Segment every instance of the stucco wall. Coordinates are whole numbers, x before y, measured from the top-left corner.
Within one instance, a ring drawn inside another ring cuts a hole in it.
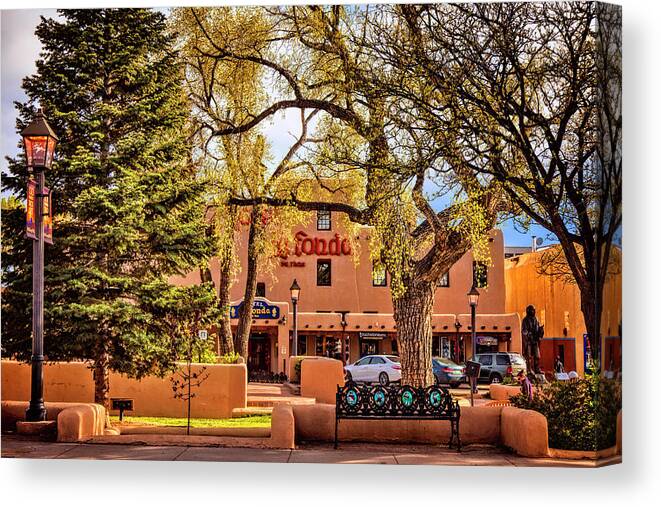
[[[501,417],[501,438],[502,444],[512,449],[519,455],[530,457],[544,457],[549,455],[548,438],[548,426],[546,418],[540,413],[530,410],[526,410],[513,407],[503,407]]]
[[[339,441],[387,442],[441,444],[447,444],[451,435],[450,421],[411,420],[359,420],[343,419],[339,421],[338,432]],[[293,405],[297,438],[301,441],[324,441],[329,442],[334,440],[335,405],[319,403],[315,405]],[[501,407],[461,407],[460,434],[462,443],[483,443],[498,444],[500,436],[500,417]]]
[[[344,385],[344,375],[342,362],[337,360],[325,358],[321,358],[313,360],[306,359],[301,362],[301,394],[302,396],[315,398],[318,403],[335,403],[335,397],[338,385]]]
[[[105,430],[106,414],[104,407],[98,404],[90,403],[45,402],[47,421],[57,421],[57,440],[61,442],[74,442],[83,441],[92,437],[103,435]],[[12,429],[16,428],[16,423],[25,419],[25,412],[29,405],[29,401],[1,401],[2,429]]]
[[[575,337],[576,371],[582,375],[584,371],[583,360],[583,336],[586,331],[583,315],[580,308],[580,292],[577,285],[567,283],[561,278],[540,274],[543,251],[522,255],[505,261],[505,312],[517,312],[521,317],[525,316],[525,307],[531,304],[536,307],[538,320],[545,326],[545,337]],[[619,251],[613,248],[614,262],[613,273],[608,279],[603,291],[604,297],[602,320],[602,337],[619,335],[619,325],[622,319],[622,280]]]
[[[372,281],[372,265],[369,248],[371,230],[366,227],[360,229],[357,235],[359,248],[352,250],[357,255],[327,255],[307,254],[295,255],[296,233],[301,232],[308,238],[318,238],[327,242],[334,239],[337,233],[341,239],[348,239],[348,233],[342,225],[338,213],[332,212],[330,231],[316,230],[316,213],[310,213],[307,220],[292,229],[291,242],[291,251],[287,259],[275,259],[275,269],[258,273],[258,281],[266,284],[266,299],[278,302],[290,302],[289,288],[295,277],[301,288],[298,312],[308,312],[348,310],[354,313],[368,312],[393,313],[390,293],[390,279],[387,286],[373,286]],[[454,314],[466,312],[468,305],[466,295],[472,284],[472,252],[468,251],[450,270],[450,286],[437,288],[434,310],[435,314]],[[504,248],[502,231],[495,229],[491,233],[490,251],[491,261],[488,271],[488,287],[482,289],[478,312],[488,314],[504,313],[505,276],[504,271]],[[322,287],[316,285],[317,259],[330,259],[332,263],[332,286]],[[239,269],[232,280],[231,299],[235,301],[242,299],[247,274],[245,269]],[[236,236],[237,248],[237,258],[243,267],[247,258],[247,243],[248,227],[244,225]],[[171,277],[170,282],[180,285],[200,284],[199,271],[195,270],[185,276]],[[214,257],[209,265],[214,283],[220,283],[218,261]],[[334,315],[335,322],[339,323],[338,316]],[[295,261],[298,265],[292,266],[291,261]]]
[[[192,402],[191,417],[231,417],[232,408],[245,407],[247,402],[247,372],[245,363],[235,365],[206,365],[209,376],[200,387],[195,390],[196,396]],[[186,413],[186,402],[174,398],[169,377],[162,378],[151,376],[137,380],[115,373],[110,374],[110,397],[115,398],[132,398],[134,402],[134,411],[127,414],[134,415],[174,417],[184,417]],[[53,363],[44,365],[44,399],[50,402],[94,402],[94,386],[91,370],[83,363]],[[28,401],[30,396],[30,369],[29,365],[12,361],[2,361],[2,400]],[[193,365],[193,371],[201,371],[202,365]]]

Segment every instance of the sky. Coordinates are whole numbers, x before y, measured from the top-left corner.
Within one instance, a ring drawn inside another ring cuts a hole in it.
[[[40,20],[40,16],[53,17],[58,14],[52,9],[27,9],[25,10],[1,10],[0,15],[0,62],[1,75],[0,86],[1,142],[0,146],[1,152],[0,168],[3,172],[7,167],[6,156],[13,156],[18,150],[19,135],[15,132],[15,122],[16,112],[13,102],[27,99],[20,86],[24,77],[31,75],[35,72],[35,62],[38,58],[41,44],[33,32]],[[265,136],[269,140],[275,161],[283,156],[300,132],[300,117],[294,109],[287,112],[274,115],[265,127]],[[499,226],[503,231],[506,246],[531,246],[532,235],[544,238],[545,244],[556,241],[553,236],[540,226],[533,225],[527,233],[522,233],[515,229],[514,224],[510,221]]]

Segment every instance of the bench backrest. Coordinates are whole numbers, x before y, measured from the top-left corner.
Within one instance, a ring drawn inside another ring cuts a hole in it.
[[[352,419],[365,418],[402,419],[406,418],[415,419],[459,419],[460,411],[458,401],[454,401],[448,390],[444,387],[435,385],[424,388],[417,388],[405,385],[401,386],[393,384],[386,386],[379,385],[359,384],[351,381],[342,386],[338,386],[336,397],[336,418]]]

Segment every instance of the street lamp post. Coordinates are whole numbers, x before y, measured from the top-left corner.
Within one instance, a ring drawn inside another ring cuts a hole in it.
[[[475,285],[473,285],[467,295],[469,300],[469,304],[471,309],[471,344],[472,348],[471,351],[473,359],[475,359],[476,353],[476,309],[478,305],[480,295],[478,290],[476,289]],[[473,399],[472,395],[477,392],[477,383],[476,378],[471,387],[471,407],[473,404]]]
[[[43,398],[43,319],[44,287],[44,249],[43,204],[45,181],[45,170],[50,169],[52,163],[54,152],[58,139],[46,120],[40,108],[34,121],[21,132],[28,170],[34,173],[36,184],[34,212],[35,232],[36,238],[33,242],[33,317],[31,371],[31,398],[26,414],[26,421],[42,421],[46,419],[46,411]]]
[[[341,319],[340,323],[342,330],[341,342],[342,344],[342,359],[344,365],[348,364],[349,360],[349,341],[347,336],[346,338],[346,328],[348,324],[346,317],[349,311],[337,311],[341,315]]]
[[[297,305],[300,294],[300,287],[295,278],[290,288],[290,294],[293,307],[293,340],[292,353],[293,357],[298,355],[298,333],[297,310]]]

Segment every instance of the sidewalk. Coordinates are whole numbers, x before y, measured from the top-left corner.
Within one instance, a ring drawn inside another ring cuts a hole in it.
[[[348,443],[341,444],[338,450],[333,449],[332,444],[301,444],[294,450],[162,445],[90,444],[73,444],[36,441],[13,435],[3,435],[1,442],[2,458],[73,459],[179,461],[255,462],[290,463],[396,464],[411,465],[506,466],[575,467],[592,467],[621,462],[621,455],[596,462],[589,460],[571,460],[544,458],[523,458],[491,446],[466,446],[461,453],[441,447],[418,445],[405,446],[401,445]]]

